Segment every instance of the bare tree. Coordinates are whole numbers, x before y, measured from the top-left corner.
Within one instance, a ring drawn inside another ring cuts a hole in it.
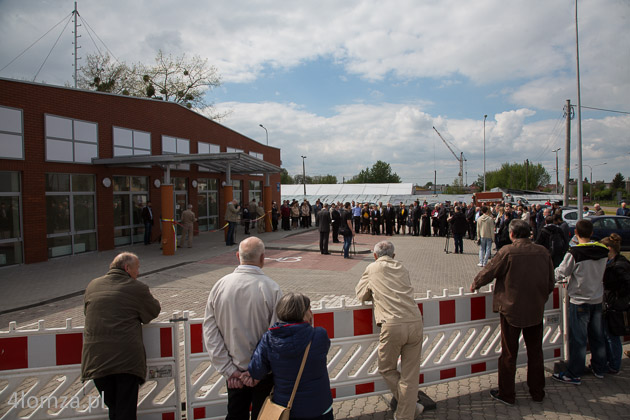
[[[78,86],[82,88],[106,92],[158,99],[175,102],[199,112],[212,119],[219,120],[228,113],[218,114],[211,103],[205,102],[206,93],[211,89],[221,85],[221,79],[216,67],[209,65],[206,59],[196,56],[189,59],[185,54],[174,58],[171,54],[166,55],[160,50],[156,55],[154,67],[139,62],[130,67],[124,63],[113,63],[109,56],[88,55],[87,64],[81,67],[78,82]]]

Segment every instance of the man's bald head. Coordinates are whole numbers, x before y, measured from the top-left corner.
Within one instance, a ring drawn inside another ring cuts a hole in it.
[[[262,240],[256,237],[250,237],[240,242],[237,254],[241,265],[254,265],[262,268],[264,264],[264,256],[265,248]]]

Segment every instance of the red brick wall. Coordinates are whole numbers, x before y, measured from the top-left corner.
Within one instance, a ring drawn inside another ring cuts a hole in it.
[[[150,199],[159,213],[161,202],[159,191],[152,185],[155,179],[163,180],[163,171],[159,167],[141,168],[107,167],[96,165],[45,162],[45,114],[98,123],[99,158],[113,158],[113,126],[143,131],[151,133],[152,154],[159,155],[162,151],[162,134],[190,140],[190,153],[197,153],[197,141],[220,145],[223,152],[230,147],[264,154],[264,160],[277,166],[281,166],[280,149],[263,145],[224,126],[174,103],[99,93],[4,79],[0,79],[0,105],[21,109],[23,113],[25,152],[25,160],[0,159],[0,170],[21,172],[22,183],[22,213],[25,263],[31,263],[47,260],[45,185],[45,173],[83,173],[96,175],[97,224],[99,251],[114,248],[113,225],[113,189],[102,186],[102,179],[114,175],[141,175],[150,177]],[[191,179],[216,177],[220,186],[226,175],[198,171],[196,165],[191,165],[191,171],[171,171],[171,176],[188,177],[188,197],[197,212],[197,192],[190,184]],[[280,173],[269,176],[274,201],[280,201],[280,195],[275,186],[280,180]],[[262,177],[234,176],[233,179],[243,179],[243,199],[247,200],[248,180]],[[219,190],[219,216],[222,221],[226,205]]]

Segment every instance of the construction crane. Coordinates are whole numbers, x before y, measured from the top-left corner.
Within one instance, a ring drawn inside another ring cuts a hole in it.
[[[433,128],[437,134],[447,147],[449,150],[458,161],[460,165],[459,173],[458,175],[460,179],[460,186],[464,188],[463,176],[464,172],[464,168],[463,167],[466,160],[463,154],[463,152],[460,152],[460,156],[458,157],[446,140],[445,140],[435,127],[433,125]]]

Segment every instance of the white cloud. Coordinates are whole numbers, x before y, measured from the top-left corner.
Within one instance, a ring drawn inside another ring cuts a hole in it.
[[[574,1],[535,0],[524,2],[493,0],[466,2],[459,0],[432,1],[320,0],[289,2],[234,0],[228,2],[194,0],[178,3],[166,0],[109,1],[80,1],[80,14],[119,59],[129,62],[152,62],[158,48],[172,54],[200,55],[217,67],[225,83],[255,82],[265,72],[286,71],[308,61],[331,58],[339,69],[338,80],[353,80],[355,74],[368,81],[385,79],[393,85],[416,82],[442,88],[461,88],[462,94],[480,86],[489,86],[487,97],[504,103],[486,123],[487,168],[506,161],[539,160],[556,165],[551,150],[564,146],[564,130],[560,120],[527,121],[554,109],[560,118],[565,99],[576,102]],[[407,180],[431,177],[435,166],[440,179],[451,182],[458,172],[458,163],[431,129],[434,124],[468,159],[469,182],[483,166],[483,122],[428,113],[428,105],[437,98],[419,97],[413,103],[365,105],[364,101],[389,100],[384,86],[367,87],[364,98],[354,97],[355,104],[330,102],[334,115],[326,118],[307,111],[305,103],[225,103],[217,105],[234,111],[224,123],[255,138],[262,138],[261,121],[269,130],[270,144],[282,147],[284,163],[292,174],[301,168],[300,153],[309,155],[307,166],[321,173],[351,176],[379,159],[387,161]],[[630,38],[627,34],[630,5],[626,0],[580,1],[580,50],[583,105],[626,110],[630,91]],[[5,0],[0,1],[0,39],[11,41],[0,43],[0,69],[72,10],[74,0],[37,1]],[[626,115],[592,120],[586,112],[583,117],[584,160],[607,160],[606,172],[627,171],[629,119]],[[72,81],[71,35],[66,31],[36,80],[60,84]],[[1,73],[1,77],[33,78],[66,21]],[[94,50],[85,27],[80,28],[81,57]],[[469,115],[469,110],[454,110],[460,115]]]
[[[379,160],[390,163],[393,169],[407,182],[425,183],[433,178],[433,170],[437,170],[438,182],[451,183],[459,171],[459,163],[434,132],[432,126],[436,126],[444,138],[452,144],[457,155],[462,150],[467,160],[465,168],[470,183],[483,171],[483,123],[475,120],[457,120],[431,115],[414,106],[394,104],[375,106],[359,104],[338,107],[336,115],[326,118],[307,112],[295,104],[265,103],[220,103],[216,107],[235,111],[222,123],[261,142],[265,141],[264,134],[252,121],[252,114],[269,129],[269,145],[281,148],[283,165],[292,175],[302,171],[301,155],[307,155],[307,172],[316,175],[334,174],[340,182],[343,177],[349,178]],[[543,164],[550,171],[555,168],[555,155],[552,150],[565,147],[565,128],[563,119],[539,121],[528,123],[527,119],[535,114],[530,109],[517,109],[490,116],[486,123],[486,171],[497,169],[502,163],[530,161]],[[618,158],[629,151],[627,134],[630,130],[630,117],[610,117],[605,120],[584,120],[583,125],[583,137],[589,141],[584,150],[584,163],[593,165],[607,160],[606,173],[627,172],[627,160]],[[574,143],[572,147],[572,163],[577,160]],[[564,160],[564,151],[559,154],[561,167]],[[626,133],[626,138],[618,137],[619,133]]]

